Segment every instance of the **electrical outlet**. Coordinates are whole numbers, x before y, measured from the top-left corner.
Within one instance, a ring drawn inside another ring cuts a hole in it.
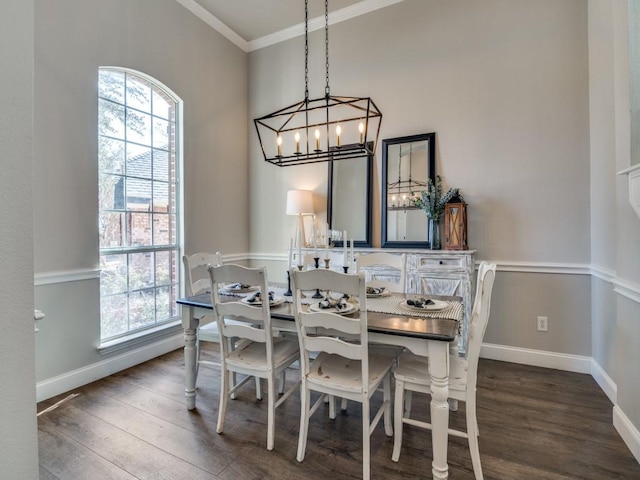
[[[545,316],[538,316],[537,319],[537,330],[540,331],[548,331],[548,318]]]

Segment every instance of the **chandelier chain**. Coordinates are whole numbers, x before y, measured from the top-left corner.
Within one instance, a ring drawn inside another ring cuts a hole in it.
[[[309,97],[309,91],[308,82],[309,84],[308,75],[309,72],[308,67],[308,54],[309,50],[308,45],[308,0],[305,0],[305,100],[308,101]]]
[[[326,80],[325,95],[328,97],[330,94],[329,79],[329,39],[328,22],[329,24],[328,17],[328,0],[325,0],[325,58]]]

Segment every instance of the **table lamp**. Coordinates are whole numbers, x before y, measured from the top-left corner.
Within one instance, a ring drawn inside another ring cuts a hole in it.
[[[306,246],[306,238],[303,217],[305,215],[314,215],[313,200],[313,195],[312,191],[306,190],[292,190],[287,192],[286,211],[286,215],[298,215],[298,230],[300,233],[300,239],[296,239],[300,247]]]

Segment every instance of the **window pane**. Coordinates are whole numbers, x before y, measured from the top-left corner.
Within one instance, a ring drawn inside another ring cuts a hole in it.
[[[106,137],[99,137],[99,170],[104,173],[124,173],[124,161],[125,143],[120,140],[111,139]]]
[[[99,214],[99,234],[100,248],[109,248],[126,246],[125,239],[125,233],[124,229],[125,221],[125,214],[113,212],[101,211]]]
[[[130,329],[133,330],[148,326],[155,324],[155,306],[154,289],[139,291],[129,293],[129,303]]]
[[[174,267],[172,261],[175,256],[175,252],[166,251],[161,252],[156,252],[155,255],[156,281],[156,286],[166,286],[171,283],[172,275],[172,271]]]
[[[149,114],[143,113],[127,108],[126,111],[126,129],[127,141],[134,142],[150,146],[151,144],[151,117]]]
[[[100,287],[102,295],[110,295],[118,293],[123,293],[127,291],[127,255],[123,254],[117,255],[102,255],[100,263],[101,272],[100,277]]]
[[[129,231],[129,245],[136,246],[147,246],[152,245],[151,224],[151,214],[145,213],[127,213],[129,221],[128,223]]]
[[[169,216],[165,214],[153,214],[153,230],[154,244],[159,245],[166,245],[170,244],[170,233]]]
[[[145,178],[151,178],[152,174],[152,162],[151,149],[147,147],[133,144],[127,144],[126,150],[127,152],[127,156],[126,175],[131,176]]]
[[[152,185],[152,181],[128,177],[126,184],[126,206],[128,210],[139,211],[151,211]]]
[[[161,322],[170,319],[172,315],[171,312],[172,311],[171,306],[172,300],[171,293],[171,289],[168,285],[167,287],[157,288],[156,291],[156,321]]]
[[[167,149],[169,145],[169,122],[154,117],[153,124],[153,147]]]
[[[104,296],[101,297],[101,334],[102,338],[107,338],[116,336],[125,333],[129,330],[128,325],[128,311],[127,294],[120,294],[122,295]]]
[[[129,290],[135,290],[152,287],[155,285],[154,272],[154,257],[153,253],[148,252],[146,253],[139,253],[129,254],[128,258],[129,262],[128,268],[129,280]]]
[[[126,81],[126,102],[128,106],[150,113],[151,109],[151,86],[147,81],[139,77],[136,77],[129,74],[128,73]]]
[[[160,180],[169,181],[169,169],[168,160],[169,156],[167,151],[163,150],[153,149],[153,179]]]
[[[101,174],[99,176],[99,208],[108,210],[121,209],[124,207],[124,177],[119,175]]]
[[[173,108],[173,102],[165,94],[154,88],[153,91],[153,96],[152,100],[153,104],[153,115],[161,117],[167,119],[172,119],[171,112]]]
[[[111,102],[111,101],[100,99],[99,102],[99,125],[98,123],[99,134],[111,137],[122,139],[124,138],[125,113],[125,109],[122,105]]]
[[[124,82],[125,77],[124,72],[104,69],[101,69],[99,73],[99,97],[107,98],[119,103],[124,103],[124,91],[125,87]]]
[[[169,184],[164,182],[153,182],[153,211],[166,213],[169,209]]]

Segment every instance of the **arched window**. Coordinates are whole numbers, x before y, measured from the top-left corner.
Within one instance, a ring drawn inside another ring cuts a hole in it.
[[[154,79],[135,71],[112,67],[99,68],[98,112],[99,214],[101,325],[101,338],[103,342],[157,326],[176,319],[178,314],[175,301],[179,292],[180,219],[179,212],[180,131],[179,124],[180,99]]]

